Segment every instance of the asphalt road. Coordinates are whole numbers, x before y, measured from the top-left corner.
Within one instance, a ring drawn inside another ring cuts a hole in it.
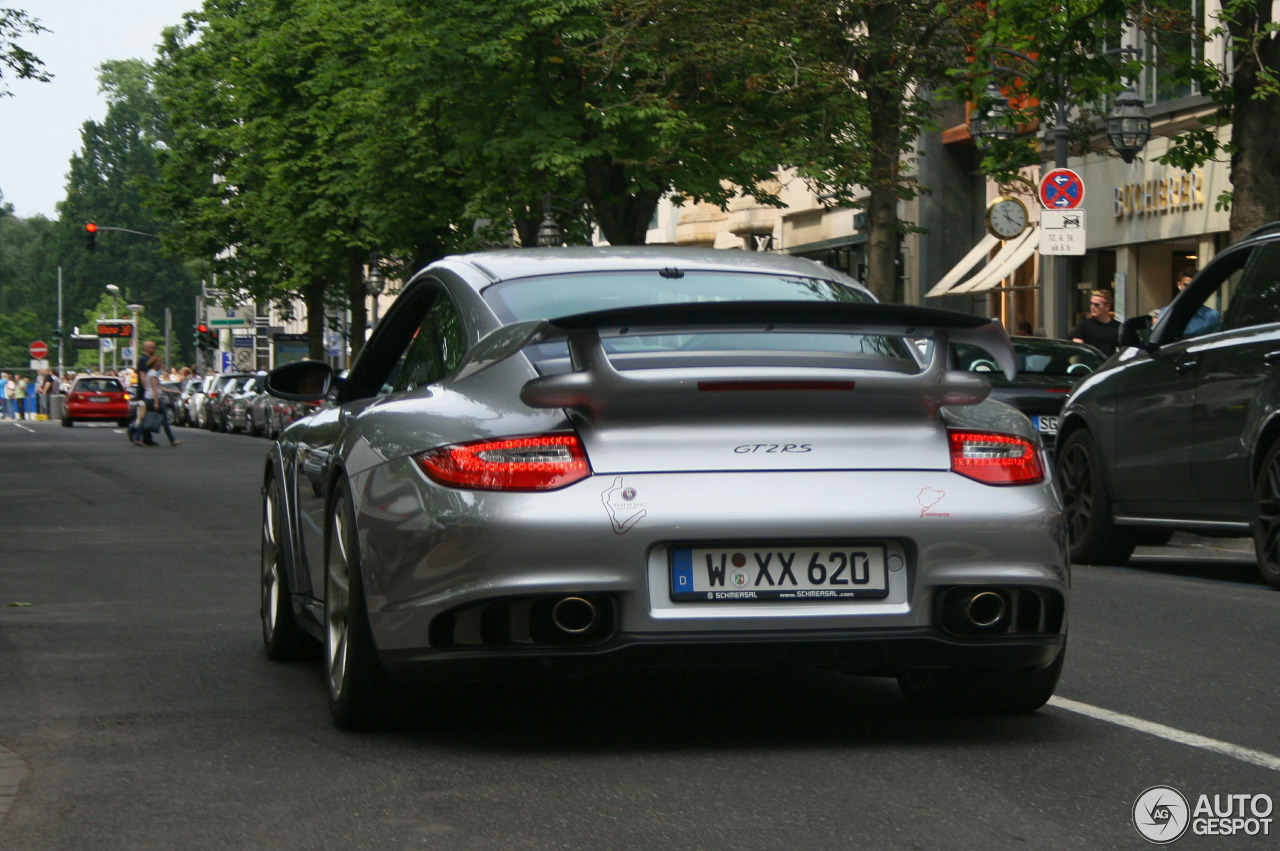
[[[260,439],[182,430],[182,447],[135,448],[113,427],[0,422],[0,842],[4,849],[345,848],[539,849],[1149,848],[1133,824],[1135,799],[1151,786],[1169,785],[1189,801],[1260,808],[1280,799],[1280,725],[1276,725],[1280,595],[1257,582],[1246,545],[1186,540],[1179,547],[1142,550],[1131,569],[1076,567],[1069,658],[1057,698],[1034,716],[1011,719],[946,719],[909,712],[890,681],[819,674],[656,676],[547,682],[529,681],[433,692],[403,728],[377,734],[341,734],[329,724],[318,663],[271,664],[261,652],[258,616],[258,475],[267,444]],[[1183,836],[1174,848],[1275,848],[1280,813],[1267,812],[1269,835]]]

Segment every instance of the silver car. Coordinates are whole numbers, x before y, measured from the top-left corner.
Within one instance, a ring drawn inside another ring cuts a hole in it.
[[[284,399],[331,401],[283,431],[264,463],[261,586],[263,638],[271,659],[295,658],[322,643],[331,715],[342,729],[377,726],[407,681],[459,669],[481,677],[518,668],[807,665],[896,678],[907,699],[929,707],[1000,713],[1032,712],[1053,695],[1065,654],[1069,579],[1061,512],[1037,435],[1024,415],[991,399],[985,376],[947,369],[948,342],[978,345],[1009,378],[1016,371],[1009,340],[997,322],[948,311],[879,304],[856,281],[808,260],[744,252],[627,248],[512,250],[445,258],[409,281],[344,378],[322,362],[289,363],[268,375],[268,391]]]

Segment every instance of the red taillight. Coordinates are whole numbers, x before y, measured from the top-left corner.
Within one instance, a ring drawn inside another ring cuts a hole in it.
[[[952,471],[987,484],[1029,484],[1044,480],[1044,471],[1039,454],[1031,441],[1015,436],[983,432],[948,431]]]
[[[416,459],[426,474],[439,483],[455,487],[480,490],[550,490],[563,487],[589,476],[591,472],[585,453],[576,434],[556,434],[494,441],[486,441],[443,447],[418,455]]]

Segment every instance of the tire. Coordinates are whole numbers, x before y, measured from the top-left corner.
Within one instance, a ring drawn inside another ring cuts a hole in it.
[[[276,661],[293,661],[309,657],[316,651],[316,642],[300,628],[292,606],[289,582],[281,545],[283,522],[280,485],[273,477],[268,483],[263,503],[261,554],[261,596],[260,615],[262,623],[264,648],[269,659]]]
[[[131,419],[122,419],[117,421],[117,426],[123,428],[128,428],[131,423]]]
[[[1052,663],[1041,670],[1015,674],[977,669],[959,669],[940,671],[919,671],[898,677],[900,691],[910,704],[930,712],[961,715],[1018,715],[1033,712],[1042,707],[1052,696],[1061,675],[1066,653],[1065,646]]]
[[[1276,442],[1267,452],[1254,487],[1254,539],[1257,563],[1262,579],[1274,588],[1280,589],[1280,442]]]
[[[64,415],[60,423],[65,427],[69,428],[73,426],[74,422],[70,417]]]
[[[1074,562],[1109,565],[1121,565],[1126,563],[1137,542],[1131,531],[1117,528],[1112,521],[1111,500],[1107,492],[1100,451],[1090,433],[1082,428],[1072,433],[1057,451],[1056,470],[1067,525],[1070,561]]]
[[[335,727],[345,730],[377,729],[387,722],[392,703],[393,685],[378,659],[369,621],[361,575],[359,550],[349,486],[344,479],[336,484],[326,526],[325,545],[326,560],[324,621],[325,675],[330,713]]]

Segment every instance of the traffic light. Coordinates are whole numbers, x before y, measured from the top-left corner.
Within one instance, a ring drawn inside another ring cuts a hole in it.
[[[198,333],[202,341],[201,346],[206,349],[215,350],[218,348],[218,336],[216,331],[202,322],[197,328]]]
[[[95,223],[90,222],[85,225],[87,243],[86,243],[88,251],[94,251],[96,247],[96,233],[98,229]]]
[[[198,350],[204,349],[206,344],[205,335],[207,328],[206,324],[200,323],[195,326],[193,336],[194,347]]]

